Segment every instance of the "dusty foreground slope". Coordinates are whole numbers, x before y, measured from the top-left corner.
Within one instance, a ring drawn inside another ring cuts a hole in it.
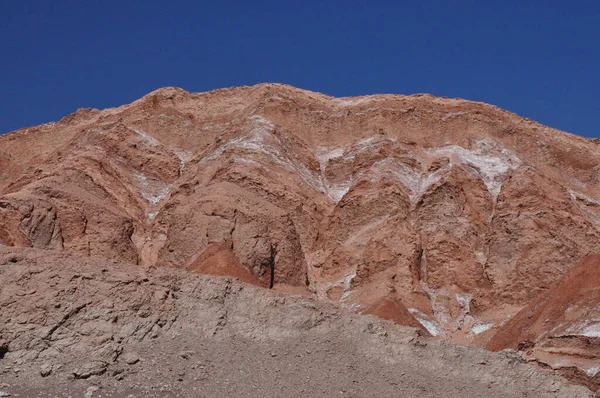
[[[454,397],[592,397],[591,393],[582,387],[571,386],[558,376],[526,363],[514,354],[494,353],[421,337],[416,329],[402,327],[371,317],[343,314],[334,306],[308,298],[278,293],[225,278],[209,277],[161,268],[147,271],[129,265],[96,258],[84,258],[63,252],[0,248],[0,306],[3,310],[0,331],[0,391],[18,396],[82,396],[124,397],[131,393],[137,396],[239,396],[262,397],[347,396],[362,397],[385,396]]]

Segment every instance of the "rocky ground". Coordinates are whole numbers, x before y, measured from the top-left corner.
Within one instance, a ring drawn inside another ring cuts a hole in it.
[[[0,389],[5,396],[142,397],[245,396],[268,397],[340,396],[357,397],[386,396],[453,397],[478,396],[503,397],[591,397],[589,390],[569,384],[557,375],[526,363],[513,352],[494,353],[420,336],[420,331],[368,316],[352,315],[336,306],[308,298],[251,286],[229,278],[209,277],[163,268],[145,270],[135,266],[94,258],[83,259],[60,251],[0,248],[0,306],[2,310],[0,376]]]

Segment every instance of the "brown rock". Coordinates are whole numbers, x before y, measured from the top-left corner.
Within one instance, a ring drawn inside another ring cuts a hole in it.
[[[131,365],[133,365],[140,361],[140,360],[139,356],[136,353],[130,352],[123,354],[123,361],[128,364]]]
[[[42,377],[46,377],[50,375],[52,372],[52,365],[47,363],[44,364],[40,366],[40,374]]]

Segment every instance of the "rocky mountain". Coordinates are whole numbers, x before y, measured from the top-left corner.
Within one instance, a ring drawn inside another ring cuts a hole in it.
[[[0,245],[60,250],[84,257],[99,257],[148,268],[173,267],[206,274],[233,276],[256,285],[333,302],[352,312],[373,313],[418,328],[437,338],[495,348],[518,345],[519,336],[500,346],[494,344],[514,321],[508,321],[561,279],[580,259],[600,251],[600,144],[596,141],[558,131],[487,104],[425,95],[380,95],[346,98],[335,98],[278,84],[264,84],[192,94],[177,88],[161,88],[128,105],[107,110],[81,109],[57,122],[20,130],[0,136]],[[594,367],[586,362],[583,372]]]

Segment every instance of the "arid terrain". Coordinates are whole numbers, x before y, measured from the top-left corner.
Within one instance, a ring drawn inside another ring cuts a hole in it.
[[[1,304],[3,317],[1,346],[8,349],[0,363],[1,390],[16,396],[100,396],[213,397],[236,396],[274,397],[338,396],[345,397],[397,396],[418,397],[565,397],[592,397],[585,388],[571,386],[559,377],[527,363],[515,353],[499,354],[424,337],[415,329],[397,327],[394,323],[367,316],[351,315],[331,304],[314,299],[267,290],[224,278],[208,277],[162,267],[150,270],[92,257],[88,258],[54,251],[45,253],[38,250],[0,248]]]
[[[0,135],[0,390],[24,396],[65,387],[83,394],[203,396],[585,396],[600,391],[600,320],[596,300],[600,300],[598,272],[600,245],[600,142],[555,130],[487,104],[425,95],[378,95],[338,99],[277,83],[194,93],[171,87],[159,89],[128,105],[105,110],[81,109],[59,121]]]

